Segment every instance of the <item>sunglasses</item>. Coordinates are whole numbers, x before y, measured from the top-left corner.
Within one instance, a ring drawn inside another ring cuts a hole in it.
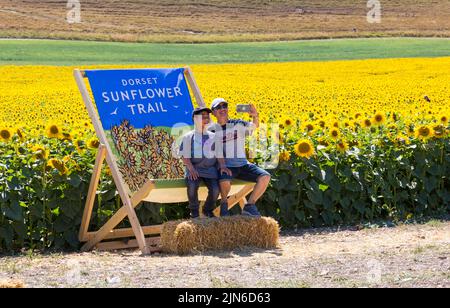
[[[224,103],[222,104],[221,104],[215,108],[213,109],[216,110],[223,110],[228,109],[228,104]]]

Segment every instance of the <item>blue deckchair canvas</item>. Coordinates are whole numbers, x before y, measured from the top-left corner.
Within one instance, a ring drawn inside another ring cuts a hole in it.
[[[173,128],[177,126],[177,131],[181,132],[193,126],[192,115],[193,105],[184,74],[185,68],[177,68],[175,69],[139,69],[117,70],[90,70],[86,72],[102,126],[124,180],[132,191],[137,191],[150,179],[175,179],[183,177],[183,168],[181,160],[173,156],[171,150],[173,144],[178,136],[173,135]]]

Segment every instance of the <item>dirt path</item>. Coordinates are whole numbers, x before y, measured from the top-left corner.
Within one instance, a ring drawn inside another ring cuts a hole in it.
[[[336,231],[324,229],[282,235],[280,249],[271,251],[255,250],[242,250],[229,253],[220,253],[183,257],[163,255],[155,255],[148,257],[141,257],[138,252],[65,254],[39,255],[14,257],[8,256],[0,257],[0,279],[15,279],[23,281],[28,287],[230,287],[428,287],[450,287],[450,222],[433,221],[422,225],[406,225],[393,228]]]

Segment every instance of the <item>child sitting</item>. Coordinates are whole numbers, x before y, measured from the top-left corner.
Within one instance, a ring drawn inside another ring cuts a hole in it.
[[[218,166],[220,166],[220,172],[230,172],[225,166],[224,159],[217,159],[215,153],[214,139],[215,135],[207,130],[208,126],[211,122],[210,115],[213,112],[208,108],[196,108],[193,112],[193,116],[195,125],[195,129],[183,136],[183,141],[180,147],[180,151],[186,170],[186,180],[188,197],[191,214],[191,218],[199,218],[199,204],[198,191],[202,181],[208,189],[208,195],[203,210],[203,214],[207,217],[214,217],[213,211],[215,207],[220,191],[218,180]]]

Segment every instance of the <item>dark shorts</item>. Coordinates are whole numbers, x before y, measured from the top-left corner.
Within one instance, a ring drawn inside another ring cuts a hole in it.
[[[232,176],[227,175],[229,174],[223,174],[219,175],[219,180],[220,182],[225,181],[230,181],[233,179],[237,179],[245,181],[250,182],[256,183],[258,179],[262,176],[271,176],[268,172],[261,168],[253,164],[248,164],[241,167],[232,167],[228,168],[232,171]]]

